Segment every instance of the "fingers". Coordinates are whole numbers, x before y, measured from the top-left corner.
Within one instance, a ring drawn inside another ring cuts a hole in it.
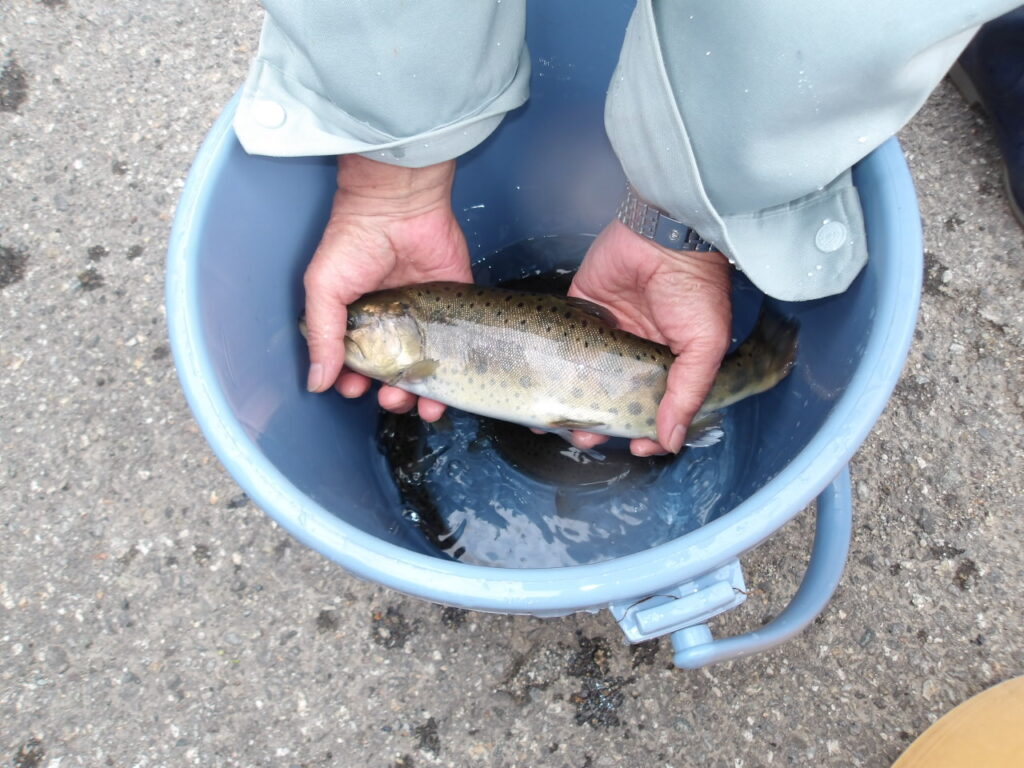
[[[440,402],[427,398],[419,398],[415,395],[395,387],[383,385],[378,394],[378,401],[381,407],[389,411],[397,413],[407,413],[415,406],[418,410],[419,415],[424,421],[431,422],[437,421],[444,413],[446,406]]]
[[[572,444],[578,448],[585,450],[592,448],[605,442],[609,439],[607,436],[583,431],[572,431]]]
[[[634,456],[641,457],[648,457],[654,455],[662,455],[666,453],[666,449],[660,444],[647,438],[638,438],[630,441],[630,451]]]
[[[424,421],[431,422],[437,421],[443,414],[446,408],[444,404],[428,398],[418,398],[412,394],[395,387],[383,385],[378,394],[378,402],[384,409],[397,413],[406,413],[416,406],[420,416]],[[361,397],[371,386],[371,380],[360,374],[344,369],[335,386],[338,392],[348,398]]]
[[[443,403],[424,397],[420,397],[418,401],[418,413],[423,420],[429,422],[434,422],[441,418],[444,412],[446,407]]]
[[[322,262],[314,261],[305,274],[307,342],[309,350],[310,364],[307,381],[307,389],[312,392],[321,392],[332,386],[339,377],[345,357],[344,339],[347,321],[347,301],[336,289],[337,284],[329,279],[321,266]]]
[[[378,397],[379,405],[386,410],[398,413],[405,413],[411,410],[416,403],[417,397],[414,395],[392,386],[385,385],[379,390]]]
[[[694,340],[682,350],[669,370],[666,392],[659,406],[656,420],[658,442],[672,453],[678,453],[684,444],[687,428],[710,390],[728,342],[727,332],[724,339],[712,338]]]
[[[353,371],[343,369],[340,376],[335,384],[335,389],[343,396],[347,398],[356,398],[360,397],[367,392],[371,385],[370,379]]]

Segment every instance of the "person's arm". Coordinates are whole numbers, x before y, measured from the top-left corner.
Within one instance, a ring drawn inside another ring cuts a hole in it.
[[[805,0],[774,4],[756,0],[711,3],[688,0],[639,0],[630,22],[606,103],[606,129],[631,184],[643,200],[693,228],[724,255],[673,253],[613,222],[593,245],[574,282],[573,292],[615,308],[625,328],[668,344],[677,355],[658,414],[658,444],[633,440],[634,453],[680,449],[683,431],[709,389],[729,340],[728,258],[768,295],[785,300],[814,299],[845,291],[867,261],[867,245],[859,198],[851,180],[850,167],[899,129],[916,112],[982,21],[1016,5],[1012,0],[981,0],[971,3],[895,3],[879,0],[841,5]],[[577,444],[594,445],[603,438],[579,433]]]
[[[878,0],[841,4],[802,0],[779,3],[745,0],[711,4],[696,0],[640,0],[632,17],[606,103],[606,126],[613,146],[634,188],[644,199],[691,226],[728,256],[765,293],[784,300],[813,299],[845,291],[867,261],[867,246],[860,203],[848,169],[901,128],[921,106],[983,21],[1015,6],[1020,0],[977,0],[960,3]]]
[[[466,0],[420,3],[397,0],[319,0],[298,4],[284,0],[266,0],[267,13],[258,56],[252,66],[234,121],[236,133],[247,152],[279,156],[338,155],[338,189],[324,235],[304,278],[310,361],[307,388],[318,393],[334,385],[345,397],[361,396],[370,385],[367,378],[343,369],[347,305],[365,293],[384,287],[434,280],[471,281],[467,247],[449,202],[456,157],[472,149],[495,129],[506,112],[522,104],[528,96],[529,60],[524,41],[525,0],[485,3]],[[417,398],[387,385],[379,393],[380,404],[392,410],[409,410]],[[421,398],[419,412],[427,419],[439,418],[443,406]]]
[[[383,288],[437,280],[472,281],[467,246],[451,208],[450,197],[456,162],[449,161],[422,168],[408,168],[380,163],[357,155],[339,156],[336,194],[330,217],[319,246],[305,274],[307,336],[310,358],[307,389],[319,393],[334,385],[346,398],[364,395],[369,386],[369,379],[351,371],[342,372],[348,305],[366,293]],[[415,396],[394,387],[383,386],[378,395],[381,405],[393,411],[407,411],[417,402]],[[419,404],[421,415],[431,420],[441,416],[440,405],[424,399]]]

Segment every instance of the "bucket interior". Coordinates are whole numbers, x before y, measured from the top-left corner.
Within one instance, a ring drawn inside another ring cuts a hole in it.
[[[334,190],[334,158],[281,159],[247,155],[231,134],[220,146],[217,170],[205,180],[207,204],[188,235],[198,253],[187,299],[198,307],[198,329],[219,392],[249,440],[300,494],[364,533],[414,553],[434,553],[417,529],[403,520],[395,488],[383,480],[376,443],[377,407],[373,397],[350,402],[332,393],[314,396],[305,391],[308,356],[295,322],[303,306],[302,274],[318,242]],[[532,3],[527,34],[534,65],[530,103],[508,116],[496,133],[460,161],[453,200],[475,261],[527,238],[599,232],[613,216],[624,189],[624,178],[603,131],[603,101],[631,4],[609,4],[607,15],[581,14],[573,20],[573,34],[566,35],[559,4]],[[855,375],[874,326],[880,275],[896,253],[871,241],[878,238],[878,219],[894,213],[865,204],[872,261],[848,291],[825,300],[775,305],[801,324],[798,364],[783,384],[758,397],[755,428],[726,438],[744,442],[747,460],[711,517],[727,514],[778,474],[815,436]],[[738,326],[750,314],[739,307]],[[865,180],[863,169],[854,176],[859,186]]]

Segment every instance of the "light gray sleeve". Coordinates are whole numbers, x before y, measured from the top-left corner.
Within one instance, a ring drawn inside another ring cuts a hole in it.
[[[457,157],[481,142],[497,127],[505,113],[527,101],[530,64],[524,40],[525,1],[434,0],[426,3],[401,0],[263,0],[267,11],[257,57],[251,67],[234,121],[235,130],[247,152],[278,156],[359,154],[396,165],[420,167]]]
[[[638,0],[606,101],[606,126],[615,151],[638,195],[694,228],[723,251],[767,294],[787,300],[805,300],[843,292],[867,260],[862,212],[848,169],[899,129],[919,108],[982,23],[1016,6],[1020,0],[936,3],[931,0],[866,0],[855,3],[825,3],[815,0],[702,2],[698,0]]]

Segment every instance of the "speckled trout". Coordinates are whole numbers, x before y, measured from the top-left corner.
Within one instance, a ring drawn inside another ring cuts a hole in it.
[[[576,298],[449,282],[435,282],[369,293],[349,306],[345,343],[347,367],[364,375],[475,414],[548,430],[580,429],[611,436],[657,439],[655,417],[674,357],[667,347],[617,328],[611,312],[596,304]],[[766,310],[748,339],[724,359],[712,387],[687,436],[687,445],[709,445],[722,437],[715,412],[774,386],[789,373],[796,355],[797,326]]]

